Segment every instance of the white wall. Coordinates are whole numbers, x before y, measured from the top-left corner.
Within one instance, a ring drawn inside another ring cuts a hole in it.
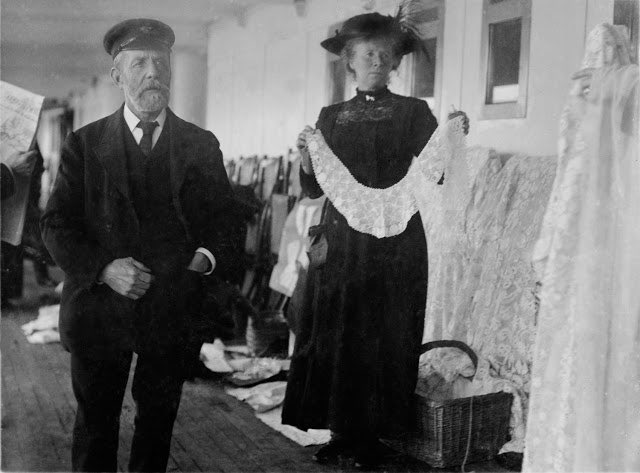
[[[206,54],[201,52],[196,48],[180,47],[175,49],[172,54],[172,79],[171,86],[170,107],[179,117],[203,127],[205,122],[207,70]],[[122,92],[113,82],[108,73],[108,67],[102,76],[96,78],[90,86],[71,97],[71,105],[74,110],[74,130],[80,127],[111,114],[119,108],[124,101]]]
[[[249,11],[243,27],[234,17],[214,24],[209,29],[208,63],[208,95],[206,125],[220,139],[223,151],[229,157],[257,154],[280,155],[294,145],[297,134],[307,124],[314,124],[321,108],[327,103],[327,54],[318,44],[327,37],[330,26],[348,17],[362,12],[361,2],[352,0],[309,1],[306,16],[299,19],[292,4],[263,5]],[[378,6],[391,12],[395,1],[377,1]]]
[[[469,113],[472,123],[470,142],[507,151],[520,152],[537,155],[555,154],[559,115],[564,105],[570,82],[569,76],[578,69],[582,58],[586,34],[596,23],[612,20],[613,2],[596,0],[532,0],[527,114],[525,118],[502,120],[477,120],[483,95],[480,89],[480,57],[482,18],[482,0],[467,0],[463,2],[448,0],[445,45],[445,55],[459,56],[460,49],[459,40],[454,38],[453,25],[465,25],[454,29],[463,32],[463,61],[451,61],[444,71],[443,103],[460,103],[460,107]],[[455,44],[455,52],[449,47]]]
[[[363,0],[309,0],[305,18],[297,18],[292,4],[264,5],[248,10],[243,27],[232,17],[213,24],[209,28],[206,126],[217,135],[227,158],[253,154],[281,154],[294,145],[297,134],[305,124],[314,124],[321,107],[327,103],[327,55],[319,44],[328,34],[330,26],[353,15],[365,12]],[[569,85],[569,77],[580,65],[586,33],[597,23],[612,20],[613,0],[532,0],[532,14],[527,116],[523,119],[478,121],[482,14],[482,0],[446,0],[441,108],[435,114],[443,119],[451,104],[466,111],[473,122],[469,142],[507,151],[544,155],[555,153],[558,120]],[[403,69],[392,82],[391,90],[405,94],[408,82]],[[373,1],[376,12],[393,13],[396,3],[392,0]]]
[[[109,75],[105,73],[105,75],[96,78],[93,84],[88,87],[85,91],[72,96],[70,105],[74,110],[74,120],[73,129],[75,130],[87,124],[104,117],[114,112],[123,102],[122,93],[113,83]]]
[[[206,82],[207,66],[206,55],[195,48],[183,48],[174,49],[172,56],[172,75],[170,107],[178,116],[187,121],[203,127],[205,123],[206,93]]]

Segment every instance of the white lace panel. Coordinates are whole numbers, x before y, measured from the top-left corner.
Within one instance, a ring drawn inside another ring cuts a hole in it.
[[[446,164],[454,154],[460,154],[464,148],[464,140],[462,117],[458,117],[438,127],[418,157],[414,161],[404,178],[392,186],[384,189],[370,188],[358,182],[348,169],[330,149],[319,130],[310,134],[308,147],[316,179],[319,185],[335,207],[346,219],[350,227],[357,231],[380,238],[398,235],[405,230],[410,219],[418,209],[413,191],[427,180],[437,182],[443,174]]]

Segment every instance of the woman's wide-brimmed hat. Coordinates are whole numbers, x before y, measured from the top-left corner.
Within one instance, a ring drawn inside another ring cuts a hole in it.
[[[367,39],[379,37],[395,37],[399,39],[400,43],[400,53],[403,55],[413,52],[418,48],[420,43],[418,38],[409,30],[402,27],[397,17],[387,16],[374,12],[354,16],[344,22],[341,29],[336,31],[335,35],[321,42],[321,46],[330,52],[339,55],[347,42],[352,39],[361,38]]]

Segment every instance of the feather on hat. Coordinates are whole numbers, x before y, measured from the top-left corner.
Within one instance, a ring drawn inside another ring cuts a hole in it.
[[[321,42],[321,46],[330,52],[339,55],[348,41],[357,38],[371,38],[383,36],[397,36],[400,40],[400,51],[402,55],[410,53],[419,48],[424,48],[420,32],[420,27],[424,20],[427,8],[423,0],[402,0],[399,5],[395,16],[381,14],[377,12],[361,14],[351,17],[344,22],[340,30],[336,30],[335,35]]]

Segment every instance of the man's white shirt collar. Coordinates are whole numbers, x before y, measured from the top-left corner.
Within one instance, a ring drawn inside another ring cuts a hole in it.
[[[129,108],[125,102],[124,109],[124,118],[131,132],[133,133],[140,121],[140,120]],[[162,130],[164,124],[166,119],[166,108],[163,108],[159,115],[157,116],[155,120],[158,124],[158,126],[154,132],[158,132]],[[140,130],[141,134],[143,132]]]

